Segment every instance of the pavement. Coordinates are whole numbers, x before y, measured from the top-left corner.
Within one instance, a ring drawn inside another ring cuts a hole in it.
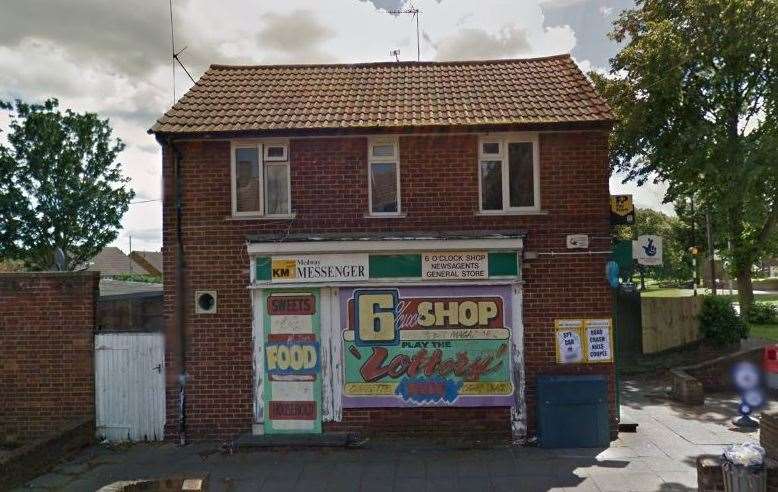
[[[622,433],[608,448],[544,449],[533,447],[498,447],[460,448],[436,445],[425,441],[390,441],[372,440],[362,449],[283,449],[248,451],[232,454],[221,452],[221,442],[208,442],[179,447],[171,443],[158,443],[111,446],[100,445],[86,449],[73,460],[32,481],[19,490],[91,491],[116,481],[150,478],[209,476],[210,490],[221,491],[441,491],[689,491],[696,490],[696,457],[701,454],[720,454],[726,445],[758,439],[758,432],[741,432],[729,424],[737,409],[737,400],[731,395],[711,395],[702,407],[689,407],[670,402],[665,395],[665,381],[633,378],[622,383],[622,420],[639,423],[637,433]]]

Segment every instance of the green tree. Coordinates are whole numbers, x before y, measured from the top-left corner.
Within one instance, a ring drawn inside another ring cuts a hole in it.
[[[737,278],[741,307],[746,313],[753,302],[751,266],[763,256],[778,223],[778,85],[778,2],[773,0],[638,0],[635,9],[624,11],[616,21],[611,37],[624,46],[611,61],[609,76],[593,75],[593,80],[615,109],[619,120],[613,135],[611,166],[641,184],[651,178],[669,184],[668,201],[695,195],[721,225],[718,233],[721,239],[730,241],[731,265]]]
[[[120,221],[134,195],[133,191],[124,185],[130,180],[121,173],[121,164],[114,161],[125,146],[119,138],[114,138],[108,122],[91,113],[78,114],[70,110],[59,111],[57,99],[51,99],[42,104],[28,104],[18,100],[14,104],[0,101],[0,109],[7,110],[10,117],[10,130],[7,136],[8,145],[0,144],[0,258],[23,259],[31,269],[47,269],[53,267],[55,251],[60,248],[65,254],[65,269],[73,270],[95,255],[117,237]]]

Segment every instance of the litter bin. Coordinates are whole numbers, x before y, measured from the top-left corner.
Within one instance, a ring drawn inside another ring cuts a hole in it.
[[[604,375],[572,376],[541,375],[537,380],[538,434],[539,447],[548,448],[598,447],[607,447],[610,441],[609,437],[608,382]]]
[[[762,447],[754,443],[729,446],[723,456],[722,467],[725,492],[765,492],[767,488],[767,475],[764,460],[765,451]]]

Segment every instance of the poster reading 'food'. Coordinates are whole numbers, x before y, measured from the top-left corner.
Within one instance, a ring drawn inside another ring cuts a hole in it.
[[[488,406],[509,406],[513,404],[513,387],[511,373],[510,287],[478,286],[474,287],[425,287],[341,289],[344,367],[344,407]]]

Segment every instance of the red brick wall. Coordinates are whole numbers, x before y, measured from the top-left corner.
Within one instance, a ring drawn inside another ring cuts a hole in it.
[[[565,252],[565,234],[588,232],[592,251],[609,250],[607,133],[603,131],[540,134],[541,214],[524,216],[478,216],[477,135],[400,136],[402,210],[408,215],[401,218],[368,218],[367,164],[367,138],[293,139],[290,143],[292,206],[297,215],[294,220],[231,220],[229,142],[183,142],[176,144],[182,154],[183,241],[186,261],[186,320],[188,369],[187,408],[188,430],[193,438],[226,437],[250,430],[252,418],[251,314],[249,292],[249,261],[244,240],[247,234],[274,232],[370,232],[471,230],[511,228],[527,232],[526,252]],[[609,364],[556,367],[553,340],[553,319],[561,317],[611,317],[611,295],[605,279],[605,255],[543,256],[524,262],[524,316],[528,403],[531,432],[534,428],[534,377],[541,372],[609,374],[613,391],[613,366]],[[176,242],[172,155],[168,146],[164,150],[165,201],[163,210],[165,299],[168,333],[168,431],[174,436],[177,422],[176,353],[178,346],[174,317]],[[191,302],[195,289],[218,289],[218,314],[194,315]],[[452,409],[463,421],[472,418],[471,410]],[[504,408],[483,411],[504,415]],[[418,414],[397,409],[413,419]]]
[[[94,418],[93,340],[95,321],[95,302],[98,295],[99,276],[97,272],[82,273],[0,273],[0,411],[0,433],[23,440],[33,439],[56,429],[66,421],[75,418]]]

